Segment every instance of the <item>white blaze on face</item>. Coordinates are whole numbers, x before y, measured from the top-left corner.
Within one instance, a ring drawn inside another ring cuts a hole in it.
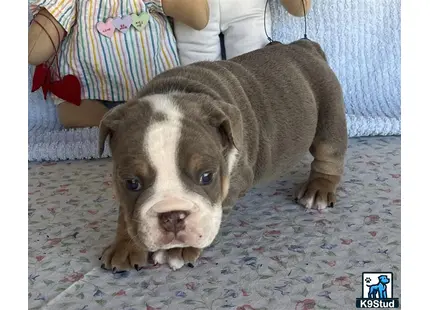
[[[146,151],[151,164],[156,168],[157,176],[154,186],[157,192],[169,192],[176,193],[184,191],[182,184],[179,177],[179,173],[177,163],[177,153],[182,125],[182,114],[168,96],[155,95],[148,98],[151,103],[152,111],[161,113],[167,117],[167,121],[156,122],[149,127],[146,135],[144,148]]]
[[[152,189],[154,194],[141,206],[140,217],[141,224],[139,228],[145,244],[151,251],[179,246],[191,246],[199,248],[208,247],[217,234],[221,223],[222,211],[221,205],[213,206],[206,198],[186,189],[181,179],[178,164],[178,147],[181,135],[183,115],[173,101],[172,97],[168,95],[152,95],[144,99],[150,102],[153,112],[159,112],[165,116],[165,120],[155,122],[148,127],[144,139],[144,149],[151,165],[156,170],[156,178]],[[166,234],[160,226],[154,208],[155,204],[157,212],[162,212],[190,210],[191,214],[185,218],[185,230],[179,233],[186,243],[165,244],[161,241]],[[181,203],[163,203],[168,201]]]

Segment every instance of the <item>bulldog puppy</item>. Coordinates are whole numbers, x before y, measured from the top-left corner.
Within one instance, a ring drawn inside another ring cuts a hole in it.
[[[322,50],[318,44],[304,39],[287,45],[276,43],[227,61],[201,62],[169,70],[155,77],[135,99],[113,109],[106,114],[100,125],[100,154],[104,151],[105,140],[108,136],[113,159],[113,184],[120,206],[116,239],[104,252],[101,258],[104,268],[120,271],[134,267],[138,269],[147,263],[148,252],[155,252],[153,258],[156,263],[168,263],[174,270],[197,259],[201,250],[211,244],[219,231],[222,218],[246,192],[257,183],[274,179],[299,162],[308,151],[313,155],[309,178],[299,189],[296,197],[298,202],[307,208],[323,209],[336,203],[335,192],[343,173],[345,152],[347,148],[347,134],[342,89]]]

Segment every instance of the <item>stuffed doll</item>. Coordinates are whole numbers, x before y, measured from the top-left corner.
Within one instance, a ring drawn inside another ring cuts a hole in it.
[[[34,16],[29,28],[28,40],[28,62],[36,67],[33,82],[33,91],[42,88],[45,96],[50,93],[56,106],[60,122],[67,128],[98,126],[102,117],[110,108],[131,98],[153,77],[163,71],[179,65],[176,43],[175,37],[167,15],[196,31],[205,27],[209,18],[209,9],[207,0],[124,0],[118,1],[100,0],[30,0],[30,9]]]
[[[219,35],[221,32],[224,36],[224,40],[225,54],[227,59],[243,54],[262,47],[269,43],[268,38],[271,34],[271,18],[267,0],[230,0],[226,1],[218,0],[208,0],[210,15],[208,25],[201,31],[197,31],[191,28],[177,19],[174,24],[175,31],[181,64],[185,65],[193,62],[207,60],[221,60],[221,47]],[[304,16],[309,10],[311,6],[311,0],[272,0],[275,1],[280,1],[289,13],[295,16]]]

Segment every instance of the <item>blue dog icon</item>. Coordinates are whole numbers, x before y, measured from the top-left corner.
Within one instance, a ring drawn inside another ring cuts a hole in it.
[[[371,285],[365,284],[369,287],[368,298],[379,299],[383,299],[387,298],[387,285],[390,281],[388,277],[385,275],[381,275],[378,277],[379,281],[377,284]]]

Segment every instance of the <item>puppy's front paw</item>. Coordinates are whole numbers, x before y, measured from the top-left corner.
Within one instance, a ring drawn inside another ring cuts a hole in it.
[[[198,258],[200,256],[201,250],[196,248],[190,247],[186,248],[175,248],[167,250],[160,250],[154,253],[153,257],[154,263],[159,264],[163,264],[167,263],[172,270],[177,270],[183,267],[187,263],[193,264]]]
[[[101,268],[111,270],[115,273],[128,270],[132,268],[139,270],[147,263],[148,259],[148,252],[146,249],[137,247],[131,240],[122,240],[114,242],[104,250],[100,259],[102,262]]]
[[[319,210],[323,210],[327,207],[333,207],[336,201],[336,197],[335,193],[336,189],[336,184],[329,180],[324,178],[316,178],[311,180],[310,180],[301,186],[298,191],[296,197],[296,201],[308,209],[314,208]]]

